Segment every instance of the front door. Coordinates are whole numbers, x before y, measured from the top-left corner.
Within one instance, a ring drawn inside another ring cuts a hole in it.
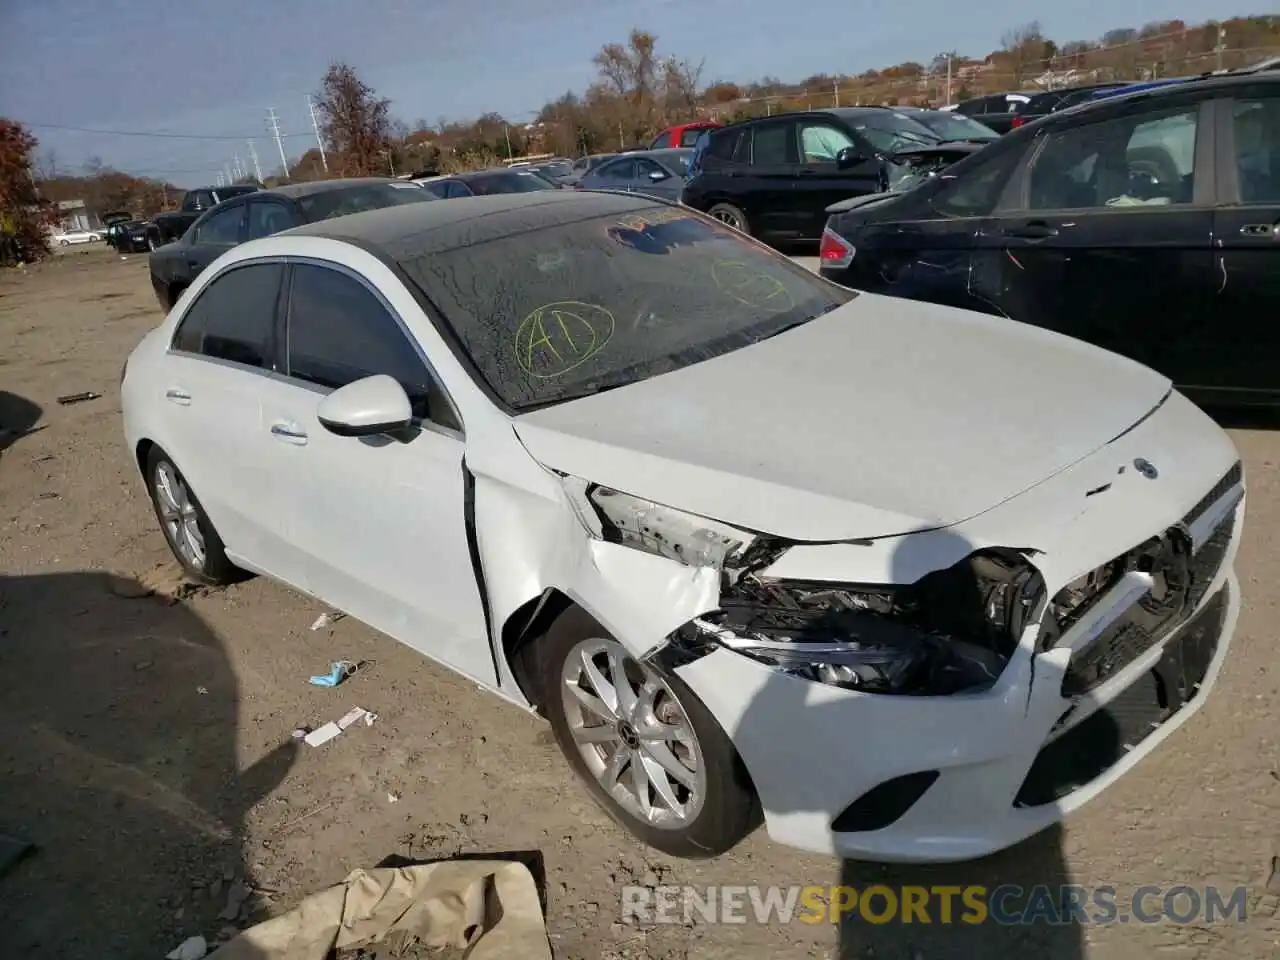
[[[201,502],[231,554],[259,570],[274,574],[282,572],[286,553],[272,503],[277,495],[265,456],[270,452],[263,438],[258,388],[267,382],[276,365],[275,323],[284,270],[281,263],[251,263],[237,266],[219,275],[200,292],[178,325],[155,400],[165,419],[166,450]]]
[[[1263,399],[1259,393],[1280,391],[1280,372],[1276,359],[1280,354],[1280,93],[1272,84],[1241,92],[1234,101],[1222,101],[1225,122],[1217,127],[1228,144],[1229,163],[1220,169],[1222,203],[1216,211],[1214,233],[1217,259],[1213,303],[1213,326],[1217,335],[1206,360],[1203,384],[1223,391],[1223,400]]]
[[[1161,107],[1154,105],[1050,133],[1030,152],[1030,161],[997,212],[975,271],[984,293],[1009,317],[1071,335],[1140,361],[1182,384],[1199,369],[1201,351],[1214,339],[1211,319],[1213,196],[1211,123],[1201,121],[1204,104],[1186,103]]]
[[[795,200],[803,237],[814,239],[820,237],[828,218],[827,207],[848,198],[877,192],[880,188],[880,162],[870,144],[857,140],[854,135],[827,119],[803,117],[796,125],[800,163],[796,183]],[[840,169],[835,159],[843,148],[853,148],[859,159],[851,168]]]
[[[463,466],[465,447],[454,408],[390,307],[362,279],[333,267],[309,262],[292,265],[287,316],[286,374],[272,381],[263,396],[263,423],[272,440],[274,470],[290,484],[283,521],[298,562],[300,585],[325,601],[485,684],[496,682],[483,609],[468,541]],[[343,438],[324,430],[315,416],[320,400],[333,389],[373,374],[389,374],[404,386],[413,403],[417,426],[411,437]]]

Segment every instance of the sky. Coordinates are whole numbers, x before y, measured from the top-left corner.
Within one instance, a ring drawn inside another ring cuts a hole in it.
[[[363,0],[0,0],[0,114],[27,124],[62,172],[80,172],[91,156],[112,167],[188,186],[208,183],[237,156],[248,170],[251,138],[265,174],[279,165],[279,152],[266,120],[273,107],[290,161],[315,144],[306,103],[331,61],[347,61],[380,95],[391,98],[393,114],[404,121],[464,120],[492,110],[515,122],[528,122],[543,104],[569,90],[582,91],[595,79],[591,58],[605,42],[624,42],[632,27],[656,34],[660,53],[704,62],[703,81],[747,82],[767,75],[794,82],[818,73],[855,74],[909,60],[925,62],[944,49],[980,58],[998,47],[1005,31],[1035,19],[1053,40],[1096,39],[1108,29],[1177,18],[1194,23],[1266,10],[1272,0],[1255,1],[1257,11],[1219,0],[985,0],[961,6],[952,0],[809,0],[797,5],[770,0]],[[149,133],[154,136],[77,132],[59,127]]]

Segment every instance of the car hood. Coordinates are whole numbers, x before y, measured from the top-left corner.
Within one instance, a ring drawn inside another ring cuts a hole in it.
[[[829,314],[757,344],[641,382],[516,417],[515,431],[535,459],[553,469],[708,518],[797,541],[833,541],[877,537],[955,524],[988,510],[1066,468],[1113,440],[1159,405],[1172,387],[1167,379],[1144,366],[1079,341],[1010,320],[940,306],[863,293]]]

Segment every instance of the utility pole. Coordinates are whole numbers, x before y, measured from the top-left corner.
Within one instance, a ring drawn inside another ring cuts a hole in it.
[[[509,132],[509,125],[504,122],[504,136],[506,141],[506,145],[508,153],[508,160],[513,159],[513,152]]]
[[[236,180],[240,180],[244,175],[244,169],[237,151],[233,156],[233,164],[232,171]]]
[[[282,166],[282,175],[287,178],[289,168],[287,158],[283,147],[282,136],[279,125],[279,119],[276,115],[274,108],[269,108],[268,113],[268,124],[277,144]]]
[[[324,170],[328,174],[327,158],[323,141],[319,129],[313,100],[309,94],[306,99],[311,120],[315,134]]]
[[[393,160],[393,156],[391,151],[383,151],[388,161],[391,176],[396,177]]]
[[[215,180],[215,187],[220,187],[225,186],[222,172],[217,172]]]
[[[945,105],[950,105],[952,101],[952,57],[949,53],[947,56],[946,91],[946,96]]]
[[[833,82],[833,87],[834,107],[840,107],[839,90],[839,80],[835,79]]]
[[[256,178],[259,184],[263,183],[263,178],[259,160],[254,142],[249,139],[248,144],[250,157],[252,161]]]
[[[618,125],[619,139],[619,147],[620,151],[625,149],[625,145],[623,133],[623,125],[620,120]]]
[[[234,182],[234,178],[231,173],[230,169],[225,163],[223,166],[223,170],[225,174],[225,184],[229,186]]]
[[[1225,26],[1220,25],[1218,29],[1218,41],[1215,48],[1216,58],[1216,69],[1221,72],[1224,67],[1224,55],[1226,48],[1226,33]]]

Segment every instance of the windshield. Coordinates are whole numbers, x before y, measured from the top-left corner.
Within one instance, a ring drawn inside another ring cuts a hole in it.
[[[829,284],[782,256],[763,249],[726,227],[680,207],[628,203],[624,209],[601,216],[593,204],[589,215],[510,234],[453,249],[401,259],[401,266],[440,310],[484,380],[509,407],[523,411],[638,381],[733,351],[825,313],[856,296],[855,292]]]
[[[556,189],[555,184],[549,179],[528,171],[506,171],[497,173],[467,178],[465,182],[475,195],[486,195],[530,192]]]
[[[401,182],[382,183],[365,184],[332,190],[301,197],[297,201],[307,221],[314,222],[364,211],[410,203],[437,199],[418,184]]]
[[[937,143],[941,138],[927,127],[908,115],[890,110],[884,110],[858,117],[852,124],[854,130],[863,136],[880,153],[891,153],[906,147]]]
[[[542,172],[555,178],[559,178],[568,176],[573,172],[573,168],[568,162],[552,162],[538,169]]]
[[[999,136],[994,130],[975,120],[962,114],[944,112],[924,111],[912,118],[927,127],[944,141],[970,140],[997,140]]]

